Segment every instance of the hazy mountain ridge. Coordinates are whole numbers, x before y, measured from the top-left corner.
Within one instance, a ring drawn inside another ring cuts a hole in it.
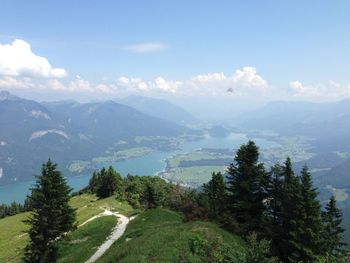
[[[170,119],[175,122],[181,124],[192,124],[198,122],[197,118],[182,108],[169,102],[165,100],[147,97],[141,96],[132,95],[127,97],[114,100],[117,102],[122,104],[127,105],[147,114],[155,117],[168,120]]]
[[[119,141],[132,141],[135,136],[176,136],[188,131],[188,129],[169,121],[147,115],[131,107],[111,101],[92,103],[63,102],[41,103],[16,97],[7,92],[0,92],[0,166],[2,170],[2,176],[0,180],[0,184],[31,179],[33,174],[44,160],[50,157],[61,163],[65,164],[73,160],[91,158],[104,152],[108,146],[113,145]]]
[[[318,151],[327,152],[341,149],[345,151],[350,151],[350,145],[343,143],[350,140],[350,131],[348,128],[350,125],[350,99],[346,99],[336,102],[319,103],[305,102],[273,102],[269,103],[257,111],[249,113],[242,117],[238,121],[239,125],[251,129],[270,130],[274,131],[283,136],[305,136],[312,139],[312,144],[320,150]]]

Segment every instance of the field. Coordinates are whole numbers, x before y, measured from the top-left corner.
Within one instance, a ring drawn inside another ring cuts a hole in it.
[[[211,178],[212,172],[220,172],[224,173],[226,170],[226,166],[192,166],[194,167],[178,168],[173,168],[159,174],[163,178],[167,180],[175,183],[179,183],[183,185],[194,187],[200,187],[203,183],[207,183]]]
[[[0,220],[0,232],[1,230],[0,239],[0,262],[7,262],[11,263],[20,262],[23,249],[28,241],[28,236],[24,231],[28,228],[23,222],[29,215],[29,213],[22,213],[17,215],[5,218]],[[133,210],[130,205],[116,200],[115,197],[111,197],[99,200],[94,195],[85,194],[73,197],[71,200],[72,207],[77,208],[77,223],[78,225],[84,222],[93,216],[103,212],[103,208],[108,208],[113,211],[117,211],[123,214],[128,215],[132,214]]]
[[[201,149],[189,153],[183,154],[178,154],[173,156],[167,160],[167,166],[165,170],[158,175],[167,180],[177,183],[194,187],[200,186],[210,180],[212,172],[225,172],[227,166],[222,163],[229,164],[233,154],[228,151],[224,150],[215,150]]]
[[[240,238],[221,229],[216,225],[206,222],[200,222],[200,221],[184,223],[181,216],[177,213],[172,211],[161,209],[154,209],[141,214],[129,224],[125,234],[117,241],[112,246],[96,263],[106,263],[119,262],[123,263],[146,262],[158,263],[165,262],[202,262],[199,256],[191,252],[190,245],[191,239],[198,240],[212,241],[218,239],[224,244],[232,248],[237,251],[243,251],[243,243]]]

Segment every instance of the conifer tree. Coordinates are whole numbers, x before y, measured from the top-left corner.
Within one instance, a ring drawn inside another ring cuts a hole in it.
[[[272,244],[272,250],[277,247],[279,243],[281,238],[280,236],[283,231],[282,224],[281,216],[282,210],[282,205],[284,190],[283,186],[284,182],[283,177],[283,167],[277,164],[272,167],[269,173],[270,177],[270,186],[268,190],[268,214],[270,218],[270,226],[266,234],[271,240]],[[275,254],[279,254],[276,251]]]
[[[123,194],[123,181],[120,174],[118,173],[110,166],[108,170],[104,168],[102,168],[100,172],[97,176],[97,181],[98,183],[96,191],[97,196],[101,198],[105,198],[110,196],[116,193],[120,196],[119,197]]]
[[[47,263],[55,262],[57,257],[57,252],[56,241],[66,233],[74,228],[75,217],[75,213],[74,209],[70,207],[69,203],[71,189],[66,182],[60,171],[57,170],[57,165],[48,160],[48,162],[42,165],[42,172],[40,176],[37,176],[37,180],[35,186],[31,189],[33,193],[29,197],[31,203],[32,209],[31,217],[26,222],[31,226],[28,232],[30,239],[30,243],[26,246],[25,251],[24,261],[30,263]]]
[[[282,224],[281,231],[278,235],[279,237],[279,241],[273,251],[277,251],[280,259],[284,262],[298,262],[301,254],[300,252],[302,244],[300,242],[299,228],[301,224],[300,216],[302,203],[301,186],[299,178],[294,175],[290,158],[288,157],[285,162],[283,168],[283,175],[284,179],[283,188],[283,198],[282,198],[280,219]]]
[[[208,206],[209,212],[211,218],[216,219],[223,213],[225,208],[226,194],[226,187],[222,173],[220,172],[217,173],[213,172],[212,175],[212,179],[207,183],[203,185],[203,190],[204,194],[207,199]]]
[[[326,255],[335,257],[339,256],[345,252],[344,247],[347,244],[343,242],[343,236],[345,229],[341,226],[342,222],[342,212],[337,208],[336,204],[336,200],[333,195],[326,206],[326,210],[322,213],[323,229],[322,233],[323,239],[323,251]]]
[[[227,180],[228,178],[229,206],[230,211],[239,225],[239,229],[236,229],[243,234],[247,234],[253,231],[260,233],[263,231],[263,218],[265,209],[264,200],[266,197],[266,190],[268,183],[263,164],[258,162],[259,156],[259,152],[258,148],[253,141],[249,141],[248,143],[241,146],[236,155],[233,163],[229,166]]]
[[[299,215],[301,223],[298,228],[300,235],[301,251],[300,260],[307,262],[313,262],[317,255],[321,254],[320,245],[320,233],[322,228],[321,213],[321,207],[319,202],[317,199],[318,194],[317,190],[313,186],[311,175],[308,170],[306,164],[302,169],[300,178],[301,180],[301,192],[302,198],[301,207],[302,209],[300,215]]]

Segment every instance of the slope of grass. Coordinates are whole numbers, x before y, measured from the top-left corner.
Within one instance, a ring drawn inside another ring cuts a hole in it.
[[[132,207],[126,202],[117,201],[114,195],[108,198],[102,199],[98,199],[95,195],[87,194],[83,194],[73,197],[70,202],[73,208],[76,208],[77,216],[77,221],[78,225],[84,222],[93,216],[103,212],[103,209],[106,208],[112,211],[117,211],[122,214],[127,215],[131,214],[133,211]]]
[[[199,256],[191,252],[190,245],[190,241],[194,239],[209,241],[218,238],[223,243],[239,251],[243,250],[243,243],[240,238],[221,229],[215,224],[201,221],[184,223],[181,216],[178,213],[162,209],[154,209],[143,213],[130,222],[125,234],[117,241],[111,247],[96,263],[104,263],[121,262],[125,263],[144,262],[160,263],[173,262],[202,262]]]
[[[16,262],[20,262],[21,257],[23,249],[26,245],[28,241],[28,235],[23,232],[29,228],[22,221],[28,217],[29,213],[22,213],[14,216],[7,217],[0,220],[0,262],[7,262],[11,263]]]
[[[64,240],[59,243],[59,252],[58,250],[59,258],[58,263],[70,263],[72,262],[77,263],[84,262],[88,259],[95,253],[97,249],[106,239],[110,234],[112,230],[115,226],[117,222],[117,218],[114,216],[106,216],[94,220],[90,222],[73,232]]]
[[[23,232],[29,228],[22,221],[28,217],[30,213],[22,213],[14,216],[8,217],[0,220],[0,262],[8,262],[12,263],[21,262],[21,258],[23,254],[23,249],[26,245],[28,241],[28,235]],[[77,209],[77,221],[78,225],[84,222],[93,216],[103,212],[103,208],[107,208],[113,211],[117,211],[123,214],[128,215],[133,213],[133,210],[131,206],[125,202],[117,201],[114,196],[100,200],[94,195],[88,194],[84,194],[71,198],[70,204]]]

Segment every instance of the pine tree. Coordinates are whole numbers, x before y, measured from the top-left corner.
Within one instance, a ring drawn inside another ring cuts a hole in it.
[[[285,162],[283,168],[283,175],[284,179],[283,188],[283,196],[282,198],[280,218],[282,227],[280,228],[281,232],[277,234],[279,237],[279,242],[274,244],[277,247],[274,247],[274,251],[277,251],[280,259],[284,262],[298,262],[301,254],[301,247],[299,229],[301,222],[300,217],[302,201],[301,186],[299,178],[294,175],[290,158],[288,157]]]
[[[326,210],[322,213],[323,229],[322,233],[323,239],[323,250],[324,254],[331,256],[337,257],[345,252],[344,247],[347,244],[343,242],[343,236],[345,229],[341,227],[342,221],[342,212],[337,208],[336,204],[336,200],[334,196],[332,196],[329,201],[329,202],[326,206]]]
[[[101,198],[105,198],[117,193],[120,198],[123,193],[123,181],[120,174],[118,173],[110,166],[108,170],[104,168],[102,168],[100,172],[97,176],[97,180],[98,184],[96,188],[96,192],[97,196]]]
[[[282,205],[284,190],[283,186],[284,182],[283,177],[283,167],[280,165],[274,165],[269,173],[270,177],[270,186],[268,190],[268,214],[270,218],[270,225],[266,234],[271,240],[272,244],[272,250],[277,247],[280,242],[281,237],[280,236],[283,231],[282,224],[281,216],[282,210]],[[278,252],[274,250],[274,254],[278,254]]]
[[[243,234],[247,234],[253,231],[260,233],[263,231],[264,225],[264,213],[265,209],[264,200],[267,196],[266,191],[268,184],[266,173],[263,164],[258,162],[259,156],[259,152],[258,148],[253,141],[249,141],[248,143],[241,146],[236,155],[233,163],[229,166],[227,180],[228,178],[229,205],[229,209],[234,218],[239,223],[239,229],[236,230]]]
[[[304,262],[313,262],[317,255],[321,254],[320,247],[320,233],[322,228],[321,213],[321,207],[319,202],[317,199],[318,194],[317,190],[313,186],[311,175],[308,170],[306,164],[301,171],[301,192],[302,198],[300,218],[301,224],[299,227],[301,250],[300,260]]]
[[[210,217],[214,219],[218,219],[219,216],[224,212],[226,197],[226,187],[222,173],[220,172],[217,173],[213,172],[212,175],[212,179],[207,183],[203,185],[203,191],[204,195],[207,199],[208,206]]]
[[[60,171],[57,170],[57,165],[48,160],[48,162],[42,166],[42,172],[40,176],[37,176],[37,180],[35,185],[29,198],[31,203],[32,209],[31,217],[27,220],[25,222],[31,226],[28,232],[30,239],[30,243],[26,246],[25,251],[24,261],[32,263],[42,263],[55,262],[57,257],[57,252],[56,241],[66,233],[74,228],[75,216],[75,210],[68,204],[70,197],[71,187],[70,189]]]

